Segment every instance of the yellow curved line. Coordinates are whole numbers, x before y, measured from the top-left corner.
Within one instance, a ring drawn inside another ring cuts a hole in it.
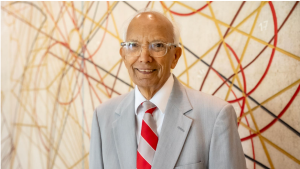
[[[113,12],[110,13],[110,14],[112,18],[115,30],[119,41],[120,44],[123,40],[120,38],[118,30],[114,17]]]
[[[299,160],[284,150],[274,143],[272,142],[268,139],[263,136],[259,133],[253,129],[247,126],[245,123],[241,122],[240,123],[241,125],[249,130],[250,130],[254,133],[260,135],[260,137],[272,146],[285,155],[296,162],[296,163],[300,164],[300,160]]]
[[[281,94],[288,90],[296,85],[298,85],[300,83],[300,79],[298,79],[298,80],[294,82],[290,85],[278,92],[267,99],[260,103],[260,105],[256,106],[255,107],[251,109],[247,112],[245,113],[240,117],[238,117],[238,121],[239,120],[244,117],[250,113],[250,110],[253,111],[254,111],[258,108],[265,104],[266,103],[270,101]]]
[[[81,40],[82,41],[86,41],[87,40],[83,40],[81,36],[81,35],[80,31],[79,33],[77,29],[73,28],[71,32],[69,33],[69,37],[71,37],[70,34],[71,35],[73,31],[76,31],[77,32],[79,37]],[[97,86],[98,84],[95,86],[105,95],[109,97],[107,98],[109,98],[111,97],[107,95],[107,93],[101,89],[99,88],[101,87]],[[80,43],[79,42],[78,47],[76,51],[77,52],[83,47],[79,45],[82,44]],[[105,79],[101,78],[100,77],[100,81],[103,82],[104,82],[103,80]],[[92,32],[87,36],[89,37],[92,33],[94,31],[90,31]],[[85,17],[87,14],[87,10],[85,14],[84,13]],[[69,43],[71,42],[71,38],[70,39]],[[101,18],[104,18],[105,14],[104,16]],[[72,8],[74,7],[72,6],[71,6]],[[100,20],[99,23],[101,20],[100,18]],[[74,10],[76,10],[75,8]],[[85,42],[81,42],[83,43]]]
[[[91,32],[90,33],[84,40],[86,42],[89,38],[90,35],[94,32],[97,27],[99,27],[104,30],[112,36],[120,41],[121,41],[123,40],[119,38],[111,32],[102,26],[100,24],[101,21],[106,17],[108,13],[110,13],[113,8],[116,4],[116,2],[114,2],[109,8],[109,10],[105,12],[105,13],[98,22],[96,22],[91,18],[87,15],[82,13],[80,10],[75,8],[75,11],[82,15],[83,16],[87,19],[94,23],[95,25]],[[72,6],[68,3],[65,3],[69,6]]]
[[[235,27],[231,26],[226,23],[219,20],[216,20],[218,23],[226,27],[231,29],[231,30],[227,35],[226,37],[228,37],[234,30],[258,42],[268,46],[269,47],[276,50],[277,51],[282,53],[299,61],[300,61],[300,57],[282,49],[278,47],[274,48],[276,47],[272,45],[267,42],[264,41],[240,30],[238,29],[237,28],[242,25],[240,25],[240,24]],[[195,11],[197,10],[187,5],[180,2],[176,1],[177,4],[179,4],[184,7],[205,17],[205,18],[213,20],[210,16],[203,13],[199,11],[200,12]],[[255,10],[243,20],[242,21],[241,23],[243,23],[251,17],[258,9]],[[268,3],[266,2],[262,2],[264,3],[263,6]]]
[[[268,43],[258,39],[252,36],[250,36],[246,33],[237,29],[239,27],[246,21],[261,8],[259,7],[256,9],[251,13],[235,27],[229,25],[219,20],[215,20],[220,24],[226,26],[228,29],[230,26],[231,30],[224,39],[225,39],[236,30],[238,32],[242,33],[246,36],[248,36],[253,39],[264,43],[264,44],[268,44]],[[187,71],[191,68],[199,61],[205,57],[208,53],[218,45],[222,42],[220,41],[219,41],[197,60],[179,75],[178,78],[184,74]],[[181,6],[185,7],[190,10],[196,12],[201,15],[205,17],[206,18],[211,19],[213,18],[201,12],[197,12],[194,8],[188,6],[180,2],[176,2],[176,3],[181,5]],[[300,60],[298,56],[292,54],[277,47],[276,50],[278,50],[280,52],[285,54],[298,60]],[[268,45],[271,47],[272,47],[272,45]],[[266,3],[262,4],[265,5]]]
[[[268,44],[268,42],[266,42],[253,36],[246,33],[242,31],[237,29],[236,31],[244,35],[249,37],[258,42],[271,48],[274,49],[279,52],[283,54],[299,61],[300,61],[300,57],[291,53],[273,45],[272,44]]]
[[[182,46],[182,51],[184,58],[185,67],[186,69],[188,68],[186,55],[185,50]],[[166,10],[165,11],[165,12],[169,12],[169,14],[173,22],[175,22],[174,18],[171,12],[170,11],[171,7],[176,3],[174,2],[173,2],[170,7]],[[191,87],[189,85],[189,73],[190,72],[186,71],[187,76],[187,80],[186,84],[190,89]],[[180,36],[179,40],[182,45],[183,45],[181,37]],[[163,1],[162,3],[166,6],[166,5]],[[162,7],[163,9],[165,8],[163,7]]]
[[[99,90],[108,98],[111,98],[105,91],[101,89],[99,83],[97,83],[96,86],[98,89]]]
[[[34,108],[30,99],[26,100],[22,100],[24,101],[22,103],[20,99],[19,102],[23,110],[20,110],[22,115],[17,117],[18,118],[17,122],[21,122],[24,120],[22,120],[24,116],[24,109],[29,116],[33,118],[33,120],[32,121],[36,123],[31,112]],[[63,164],[67,167],[66,163],[64,159],[68,159],[64,156],[64,157],[58,153],[56,149],[52,143],[50,143],[51,149],[55,151],[60,159],[62,160]],[[34,52],[34,57],[32,57],[28,64],[27,69],[32,67],[36,61],[37,61],[36,56],[38,53],[39,52]],[[33,81],[31,80],[34,75],[33,73],[34,73],[32,69],[25,73],[29,75],[29,76],[26,77],[26,80]],[[29,88],[30,83],[26,83],[27,84],[24,84],[24,91]],[[42,47],[34,46],[33,50],[38,51],[38,50],[44,48]],[[16,134],[17,137],[21,134],[19,128],[20,127],[16,127],[18,133],[16,133],[17,135]],[[70,79],[68,75],[66,78],[67,82],[66,80],[67,83],[70,82]],[[30,92],[27,92],[21,97],[25,98],[28,94]],[[43,136],[48,140],[49,143],[49,140],[46,135],[42,132]],[[38,79],[37,83],[39,83],[43,80],[42,79],[43,78]],[[30,24],[31,20],[25,20],[26,23],[26,21]],[[24,18],[23,15],[18,15],[22,18]],[[49,86],[47,91],[50,92],[51,92],[49,89],[50,86]],[[62,96],[62,97],[66,96],[64,92]],[[30,34],[29,34],[25,34],[23,35],[30,36]],[[49,75],[48,68],[47,70],[47,75]],[[26,107],[30,108],[26,111]],[[42,46],[46,43],[44,43],[40,46]],[[47,40],[46,37],[44,42]],[[47,22],[45,24],[47,27]],[[48,64],[45,65],[48,67]],[[31,49],[29,48],[27,47],[27,49]],[[60,52],[62,53],[61,49]],[[9,166],[12,167],[13,165]],[[30,25],[32,26],[33,25],[29,24]],[[15,145],[17,145],[16,142]],[[30,31],[32,30],[31,28]],[[72,80],[72,75],[71,78]]]
[[[235,75],[234,78],[235,76],[238,80],[240,78],[237,76],[237,71],[238,69],[235,69],[233,63],[228,49],[226,45],[220,29],[215,17],[213,10],[210,4],[210,2],[207,2],[208,6],[212,16],[213,21],[214,21],[218,31],[219,35],[223,42],[223,45],[226,51],[228,58],[229,58],[232,69],[234,71]],[[271,168],[274,168],[273,164],[268,151],[263,140],[259,137],[260,140],[263,147],[265,153],[270,164]],[[259,130],[254,117],[251,112],[250,114],[254,124],[257,131],[259,131]],[[229,88],[225,99],[226,101],[227,99],[231,90],[232,84],[233,86],[234,81],[233,80]],[[251,30],[253,31],[253,27],[254,27],[260,12],[260,8],[257,13],[254,23]],[[246,97],[245,100],[246,104],[248,108],[249,110],[250,108]],[[241,88],[242,92],[244,96],[245,97],[245,93],[244,93],[243,88]],[[247,42],[244,50],[245,51],[246,46],[247,48]],[[239,86],[242,87],[241,85],[239,81]],[[240,60],[241,62],[243,58],[241,58]],[[262,3],[260,7],[261,7],[263,3]],[[239,68],[239,64],[238,67]]]
[[[153,8],[155,1],[152,1],[151,9],[153,9]]]
[[[267,157],[269,163],[271,167],[271,169],[274,169],[274,166],[268,151],[266,146],[265,145],[264,141],[261,136],[258,126],[255,120],[254,116],[252,112],[249,104],[247,100],[247,98],[245,98],[245,102],[248,109],[249,111],[250,109],[250,116],[252,120],[256,130],[257,131],[259,135],[258,134],[261,143],[263,147],[265,153]]]
[[[121,59],[119,59],[108,72],[111,73],[114,68],[123,60]],[[103,76],[103,80],[107,77],[108,73],[107,73]]]
[[[170,10],[172,7],[176,2],[174,0],[173,3],[167,8],[169,9],[165,9],[163,6],[161,7],[166,10],[164,10],[164,15],[166,15],[166,12],[170,11]],[[162,2],[166,7],[166,5],[162,0]],[[173,20],[174,21],[173,17],[171,16]]]
[[[73,168],[77,165],[89,155],[89,152],[87,153],[81,158],[70,167],[67,169],[72,169]]]
[[[202,59],[211,51],[223,41],[221,40],[219,41],[213,46],[208,50],[198,59],[194,62],[185,70],[177,77],[179,78],[181,76],[187,71],[191,68],[199,61]],[[261,8],[259,7],[256,9],[251,13],[235,27],[230,27],[232,28],[231,30],[224,39],[224,40],[231,34],[239,27],[245,22]],[[177,3],[195,12],[196,12],[201,15],[209,19],[213,20],[212,17],[211,17],[207,15],[202,13],[203,12],[198,12],[194,9],[193,8],[186,5],[180,2],[175,2]],[[220,21],[219,22],[216,18],[215,22],[216,21],[219,23],[224,23]],[[229,28],[229,25],[228,26]]]
[[[18,101],[19,102],[21,107],[23,107],[25,111],[23,112],[27,113],[32,120],[32,122],[33,122],[37,125],[35,118],[33,117],[31,113],[28,112],[30,112],[26,107],[26,103],[23,103],[18,96],[19,95],[16,95],[12,90],[12,93]],[[53,143],[51,143],[49,139],[45,133],[41,130],[40,132],[44,137],[45,138],[46,138],[49,143],[49,145],[55,150],[53,151],[57,151],[58,150],[54,147]],[[63,158],[62,159],[61,154],[58,153],[59,158],[62,160],[63,164],[67,167],[67,165]],[[14,147],[16,145],[12,143]],[[15,149],[16,151],[16,148]],[[12,165],[11,166],[12,168]]]
[[[19,141],[21,133],[21,129],[18,125],[16,128],[15,139],[12,143],[13,147],[14,147],[14,151],[12,151],[11,159],[10,164],[10,168],[14,168],[13,167],[15,163],[14,162],[16,155],[16,151],[19,144]],[[33,16],[33,12],[32,8],[34,8],[31,6],[29,11],[29,21],[31,21]],[[17,120],[18,122],[22,122],[24,119],[24,114],[19,114],[21,115],[17,116]],[[31,28],[28,32],[27,36],[30,37],[31,37],[32,30]],[[27,105],[30,99],[26,99],[25,101],[25,105]],[[28,53],[28,47],[29,43],[26,43],[27,46],[26,47],[27,51],[25,52]],[[25,95],[28,96],[29,94],[29,92],[26,92]],[[22,87],[30,88],[28,87],[29,83],[26,87],[25,85]],[[31,75],[30,73],[29,80],[30,81],[31,79]],[[21,96],[24,94],[22,93],[19,95]],[[31,70],[28,71],[32,71],[32,68]],[[20,108],[19,111],[21,110]]]
[[[232,63],[232,68],[235,74],[232,80],[232,83],[231,83],[226,95],[225,100],[227,101],[228,98],[231,90],[234,83],[235,78],[237,78],[238,81],[240,81],[238,76],[237,73],[240,68],[240,64],[241,63],[242,63],[244,56],[245,53],[247,49],[250,39],[250,37],[248,37],[242,53],[240,60],[240,63],[238,63],[237,67],[235,69]],[[256,16],[250,31],[250,35],[252,35],[254,29],[259,15],[262,7],[264,6],[264,2],[262,2],[258,11],[257,12]],[[224,46],[227,51],[225,52],[229,52],[228,51],[227,47],[224,42],[223,44]],[[244,94],[244,90],[242,87],[241,89]]]

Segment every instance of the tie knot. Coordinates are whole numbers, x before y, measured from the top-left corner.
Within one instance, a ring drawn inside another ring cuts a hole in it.
[[[152,114],[156,108],[156,105],[149,101],[143,101],[145,102],[141,103],[141,107],[144,112],[146,113],[150,113],[152,116]]]

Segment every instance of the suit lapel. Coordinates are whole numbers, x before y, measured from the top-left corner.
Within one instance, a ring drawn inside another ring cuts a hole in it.
[[[134,109],[134,90],[129,93],[128,94],[119,105],[116,110],[115,115],[116,113],[116,119],[113,123],[113,131],[116,148],[119,160],[120,165],[122,169],[135,168],[136,168],[136,156],[137,152],[136,131],[136,125]]]
[[[158,169],[162,168],[166,169],[170,168],[174,168],[183,146],[193,120],[184,115],[187,112],[192,109],[192,107],[189,101],[184,88],[174,76],[174,83],[172,91],[170,96],[168,102],[163,123],[160,135],[158,144],[153,161],[152,169]]]

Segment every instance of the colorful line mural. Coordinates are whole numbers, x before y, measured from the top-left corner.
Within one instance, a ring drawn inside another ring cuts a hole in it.
[[[185,86],[216,96],[234,105],[238,119],[238,128],[242,143],[248,168],[253,169],[265,168],[292,169],[300,168],[300,58],[300,9],[299,2],[264,2],[211,2],[186,2],[174,1],[162,2],[154,1],[132,2],[128,1],[118,2],[50,2],[22,2],[1,2],[1,61],[1,168],[88,168],[89,146],[92,115],[95,108],[100,104],[113,97],[126,93],[135,88],[119,55],[120,42],[124,40],[122,34],[123,23],[137,11],[146,7],[162,12],[178,24],[181,33],[180,44],[183,50],[183,54],[177,66],[172,72]]]

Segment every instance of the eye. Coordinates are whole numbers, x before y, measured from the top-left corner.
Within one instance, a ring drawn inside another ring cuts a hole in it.
[[[139,46],[139,44],[135,42],[132,42],[128,44],[128,47],[131,48],[138,48]]]
[[[162,43],[154,43],[153,46],[155,48],[164,48],[166,46]]]

